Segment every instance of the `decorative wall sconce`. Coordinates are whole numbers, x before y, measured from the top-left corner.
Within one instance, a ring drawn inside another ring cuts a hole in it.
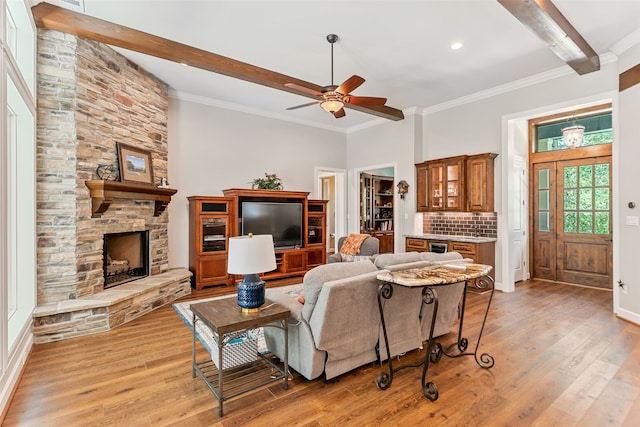
[[[409,185],[405,180],[401,180],[397,185],[398,189],[398,195],[399,193],[401,199],[404,199],[404,196],[407,192],[408,194]]]

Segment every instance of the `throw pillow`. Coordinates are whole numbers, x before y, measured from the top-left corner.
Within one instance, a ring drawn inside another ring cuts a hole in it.
[[[370,261],[371,257],[370,256],[360,255],[354,255],[342,253],[340,253],[341,258],[343,262],[349,262],[366,261]]]

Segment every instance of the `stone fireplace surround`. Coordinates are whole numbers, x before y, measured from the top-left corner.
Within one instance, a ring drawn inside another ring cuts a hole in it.
[[[37,182],[37,306],[34,312],[33,334],[36,343],[49,342],[108,330],[138,317],[191,292],[190,273],[186,268],[168,269],[168,215],[165,211],[156,217],[154,202],[147,200],[114,200],[100,218],[92,218],[91,198],[84,181],[96,179],[95,172],[99,164],[117,165],[116,142],[123,142],[151,151],[155,180],[167,176],[168,150],[167,140],[168,88],[165,84],[105,45],[60,32],[38,29],[37,60],[38,101],[36,178]],[[104,290],[102,243],[104,233],[149,231],[150,276],[109,289]]]

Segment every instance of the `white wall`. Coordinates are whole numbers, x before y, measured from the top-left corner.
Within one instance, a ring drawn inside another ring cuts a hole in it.
[[[617,139],[619,143],[614,154],[614,171],[619,170],[614,177],[614,185],[618,192],[618,203],[614,212],[618,219],[619,229],[614,238],[614,287],[618,292],[614,293],[619,304],[618,315],[636,323],[640,323],[640,264],[637,257],[640,252],[640,227],[636,226],[626,225],[627,217],[640,217],[640,169],[637,162],[640,157],[640,83],[619,93],[618,118],[619,134]],[[618,70],[620,74],[640,63],[640,44],[621,55]],[[626,285],[627,293],[621,293],[615,284],[619,279]],[[628,202],[634,202],[636,207],[632,209],[628,207]]]
[[[404,252],[404,234],[414,234],[414,217],[416,210],[415,187],[415,171],[414,144],[421,144],[416,139],[416,120],[421,118],[412,114],[407,114],[403,121],[385,121],[373,126],[348,134],[347,155],[347,167],[349,172],[348,195],[349,228],[348,232],[358,232],[358,211],[359,175],[354,170],[373,169],[394,164],[395,183],[404,180],[410,185],[409,192],[402,201],[396,193],[394,203],[394,224],[395,252]]]
[[[232,188],[250,188],[251,181],[268,173],[275,173],[282,179],[285,190],[310,192],[312,197],[316,184],[314,177],[314,167],[318,166],[344,169],[346,165],[346,134],[273,119],[178,99],[171,97],[169,105],[169,182],[171,187],[178,189],[169,206],[169,267],[188,267],[188,197],[196,195],[205,196],[223,196],[222,190]]]

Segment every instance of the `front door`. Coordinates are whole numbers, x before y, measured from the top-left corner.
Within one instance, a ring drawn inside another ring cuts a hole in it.
[[[540,163],[534,165],[534,277],[604,288],[612,288],[611,165],[611,156]]]

